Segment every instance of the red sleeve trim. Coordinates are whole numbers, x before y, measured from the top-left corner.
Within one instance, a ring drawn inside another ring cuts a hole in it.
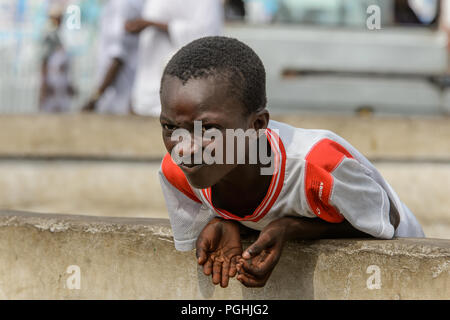
[[[321,140],[311,149],[306,158],[305,185],[305,190],[307,201],[313,213],[320,218],[331,223],[340,223],[345,219],[340,213],[337,208],[333,207],[329,202],[332,193],[334,177],[331,174],[339,165],[345,157],[354,158],[346,149],[336,142],[328,139]]]
[[[201,203],[201,202],[192,190],[192,189],[187,180],[184,174],[180,168],[176,164],[172,159],[168,152],[163,159],[161,167],[162,168],[162,172],[167,180],[178,190],[191,199],[196,202]]]

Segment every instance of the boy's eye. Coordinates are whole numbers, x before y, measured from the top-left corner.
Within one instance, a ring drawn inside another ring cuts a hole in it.
[[[175,125],[167,124],[162,124],[162,128],[165,130],[167,130],[171,131],[176,129],[176,126]]]
[[[202,131],[204,132],[212,129],[217,129],[217,127],[213,125],[203,125],[202,127]]]

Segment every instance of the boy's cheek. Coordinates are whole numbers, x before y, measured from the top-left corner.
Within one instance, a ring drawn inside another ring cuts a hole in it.
[[[176,151],[175,148],[179,142],[171,140],[171,138],[165,138],[164,136],[163,141],[164,145],[168,153],[172,155],[173,154],[171,153]]]

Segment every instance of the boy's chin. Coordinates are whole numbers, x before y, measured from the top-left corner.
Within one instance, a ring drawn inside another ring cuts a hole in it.
[[[204,189],[208,188],[212,186],[217,182],[212,180],[204,177],[197,177],[193,176],[193,177],[186,175],[187,180],[188,180],[190,185],[195,188],[198,189]]]
[[[198,173],[190,175],[186,174],[186,177],[189,182],[189,184],[193,187],[197,189],[205,189],[211,187],[220,181],[222,177],[218,177],[213,175],[206,172],[202,172],[202,173],[198,172]]]
[[[213,186],[219,182],[237,166],[235,165],[220,165],[215,164],[211,165],[207,165],[194,172],[190,172],[184,171],[186,177],[188,181],[191,186],[197,189],[205,189]]]

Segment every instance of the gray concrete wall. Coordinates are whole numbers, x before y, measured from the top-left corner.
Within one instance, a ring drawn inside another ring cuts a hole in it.
[[[14,212],[0,212],[0,299],[7,299],[450,299],[450,241],[430,239],[370,240],[326,240],[288,243],[277,266],[265,287],[258,289],[245,288],[233,278],[228,288],[215,287],[197,266],[194,252],[177,252],[174,248],[170,229],[166,220],[143,219],[105,218],[78,216],[49,215]],[[246,239],[245,246],[250,243]]]

